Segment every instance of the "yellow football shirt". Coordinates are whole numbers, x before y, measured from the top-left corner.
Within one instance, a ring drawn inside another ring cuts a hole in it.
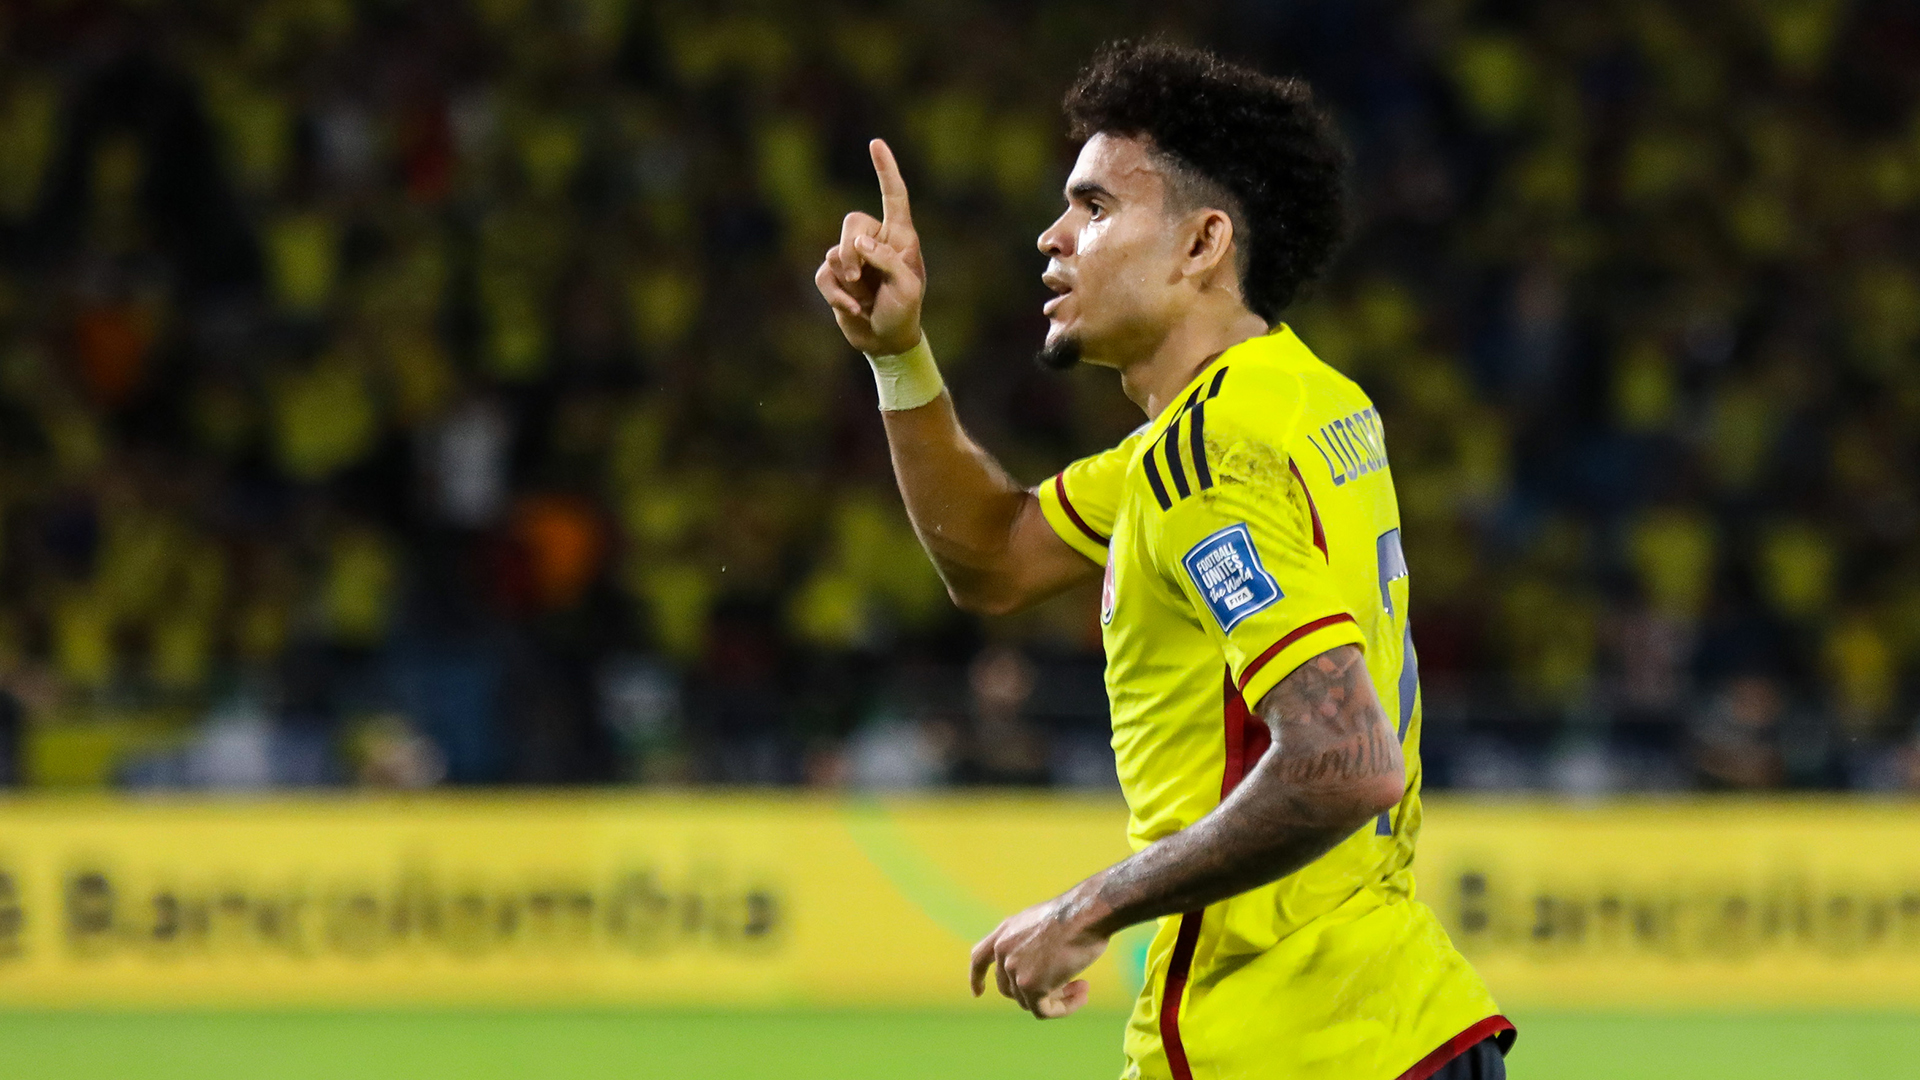
[[[1197,912],[1162,919],[1148,957],[1147,981],[1126,1035],[1127,1079],[1292,1078],[1418,1080],[1474,1041],[1509,1029],[1486,988],[1414,891],[1411,865],[1421,817],[1417,667],[1407,626],[1408,584],[1397,507],[1377,412],[1360,387],[1315,358],[1286,326],[1221,353],[1153,420],[1110,451],[1076,462],[1038,489],[1048,522],[1069,545],[1106,567],[1101,616],[1116,759],[1136,850],[1190,825],[1214,809],[1268,746],[1268,731],[1250,705],[1309,658],[1341,645],[1359,645],[1383,707],[1399,723],[1409,785],[1399,805],[1300,872]]]

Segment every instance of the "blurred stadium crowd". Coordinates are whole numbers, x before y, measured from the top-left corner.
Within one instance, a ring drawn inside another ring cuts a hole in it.
[[[1045,375],[1025,360],[1040,338],[1037,233],[1055,213],[1068,162],[1057,98],[1096,41],[1158,30],[1312,79],[1353,142],[1359,230],[1333,276],[1288,321],[1381,403],[1406,523],[1426,710],[1428,784],[1479,789],[1920,788],[1920,111],[1920,8],[1839,0],[1197,3],[644,3],[637,0],[21,0],[0,13],[0,769],[12,783],[146,787],[636,781],[918,786],[952,783],[1111,785],[1093,597],[1076,593],[1020,618],[982,622],[953,612],[898,507],[864,363],[841,343],[809,280],[844,211],[878,203],[863,143],[879,133],[901,150],[932,275],[927,327],[970,425],[1026,481],[1112,442],[1140,419],[1103,372]]]

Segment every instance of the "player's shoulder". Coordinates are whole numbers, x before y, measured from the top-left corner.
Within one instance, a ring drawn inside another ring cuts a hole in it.
[[[1209,366],[1170,410],[1167,419],[1136,433],[1132,446],[1133,474],[1150,492],[1163,511],[1221,483],[1285,484],[1296,449],[1323,417],[1370,409],[1372,404],[1356,383],[1318,359],[1284,323],[1272,333],[1234,345]]]
[[[1263,444],[1286,454],[1326,418],[1369,409],[1372,403],[1358,384],[1314,355],[1290,328],[1283,324],[1270,334],[1241,343],[1224,353],[1203,396],[1210,430],[1220,441]]]
[[[1318,412],[1371,406],[1370,399],[1356,382],[1318,358],[1291,329],[1283,323],[1271,333],[1239,344],[1222,356],[1222,368],[1231,371],[1222,381],[1213,409],[1223,424],[1257,429],[1276,439],[1285,439]]]
[[[1287,379],[1261,351],[1244,343],[1233,347],[1206,367],[1162,418],[1150,425],[1134,448],[1132,474],[1164,512],[1232,477],[1219,471],[1223,463],[1247,458],[1249,451],[1284,461],[1283,447],[1297,422],[1287,402],[1299,395],[1287,393]]]

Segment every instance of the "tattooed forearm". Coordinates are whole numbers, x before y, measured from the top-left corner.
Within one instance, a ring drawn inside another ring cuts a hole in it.
[[[1084,883],[1064,914],[1086,918],[1099,932],[1108,933],[1150,918],[1197,909],[1293,873],[1320,857],[1375,815],[1397,803],[1404,793],[1404,764],[1398,742],[1369,679],[1360,649],[1345,645],[1314,658],[1276,685],[1260,702],[1257,710],[1272,732],[1272,747],[1212,814]]]

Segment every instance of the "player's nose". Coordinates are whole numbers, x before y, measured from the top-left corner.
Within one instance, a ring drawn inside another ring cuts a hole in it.
[[[1071,254],[1072,233],[1065,227],[1066,215],[1064,214],[1038,236],[1037,246],[1041,253],[1055,259]]]

